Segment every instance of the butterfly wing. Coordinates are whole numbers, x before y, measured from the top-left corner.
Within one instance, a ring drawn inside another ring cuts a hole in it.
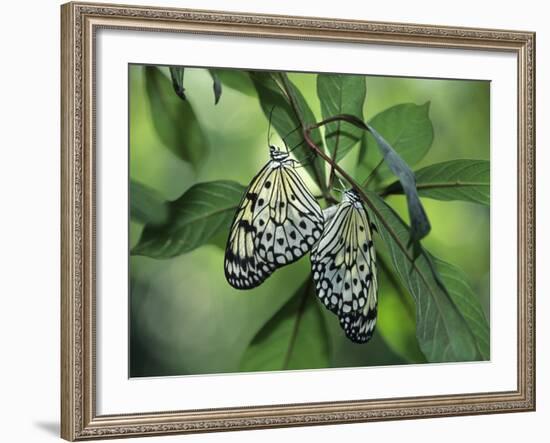
[[[297,260],[310,250],[322,234],[323,218],[320,207],[292,166],[292,162],[284,163],[270,161],[253,179],[240,204],[231,227],[225,255],[225,274],[229,283],[239,289],[248,289],[258,286],[276,269]]]
[[[296,261],[309,251],[322,235],[323,217],[320,207],[314,198],[292,166],[284,166],[277,169],[272,175],[273,183],[269,179],[264,183],[264,187],[267,191],[258,199],[254,214],[254,225],[258,227],[255,245],[262,260],[280,267]]]
[[[238,289],[250,289],[259,285],[274,271],[275,267],[261,259],[257,253],[255,242],[258,231],[253,221],[255,208],[261,192],[265,186],[265,182],[269,180],[273,170],[268,163],[252,180],[240,203],[232,223],[226,247],[224,266],[226,279],[232,286]]]
[[[352,341],[362,343],[370,339],[375,328],[377,311],[377,293],[378,289],[375,252],[372,237],[372,229],[366,210],[362,204],[357,206],[345,201],[338,205],[338,209],[332,218],[325,222],[325,228],[321,239],[312,251],[311,259],[314,280],[318,296],[325,306],[339,317],[340,323],[346,334]]]

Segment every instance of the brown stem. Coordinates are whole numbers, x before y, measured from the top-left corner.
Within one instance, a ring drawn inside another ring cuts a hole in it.
[[[335,168],[331,167],[329,176],[328,187],[329,189],[333,189],[332,188],[334,181],[335,174],[334,169]],[[332,157],[332,159],[335,163],[339,146],[340,136],[337,135],[336,140],[334,151]],[[337,127],[336,134],[340,134],[341,123],[342,122],[338,121],[338,125]]]
[[[332,122],[338,122],[345,121],[354,125],[364,130],[368,130],[367,125],[358,118],[352,115],[344,114],[340,114],[328,118],[317,123],[309,126],[308,127],[309,130],[313,130]]]
[[[363,192],[350,175],[346,172],[334,161],[317,147],[317,146],[310,136],[311,130],[315,129],[329,122],[334,120],[332,118],[323,121],[323,122],[304,128],[303,134],[307,145],[318,155],[322,158],[344,178],[353,188],[357,188],[356,190],[361,193]]]

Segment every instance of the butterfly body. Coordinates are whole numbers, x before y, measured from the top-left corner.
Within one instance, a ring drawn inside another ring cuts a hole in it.
[[[252,180],[241,201],[231,227],[226,249],[224,269],[227,281],[234,287],[240,289],[250,289],[259,285],[278,268],[294,262],[306,254],[322,235],[323,217],[320,207],[295,169],[297,161],[289,157],[289,153],[270,145],[270,160]]]
[[[318,296],[325,306],[339,317],[340,323],[347,336],[354,342],[363,343],[371,338],[376,324],[378,287],[376,267],[376,258],[372,237],[373,227],[359,194],[351,189],[345,192],[341,203],[326,216],[324,230],[320,240],[312,250],[311,257],[313,276]]]

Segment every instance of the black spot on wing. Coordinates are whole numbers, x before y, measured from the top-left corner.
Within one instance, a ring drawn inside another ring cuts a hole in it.
[[[244,229],[245,233],[249,233],[254,234],[256,233],[256,228],[250,224],[247,220],[240,220],[238,223],[239,228],[240,228]]]

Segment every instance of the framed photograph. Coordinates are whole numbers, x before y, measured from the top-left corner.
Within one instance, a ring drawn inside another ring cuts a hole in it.
[[[82,3],[62,5],[62,438],[75,440],[523,411],[535,409],[535,34],[528,32]]]

